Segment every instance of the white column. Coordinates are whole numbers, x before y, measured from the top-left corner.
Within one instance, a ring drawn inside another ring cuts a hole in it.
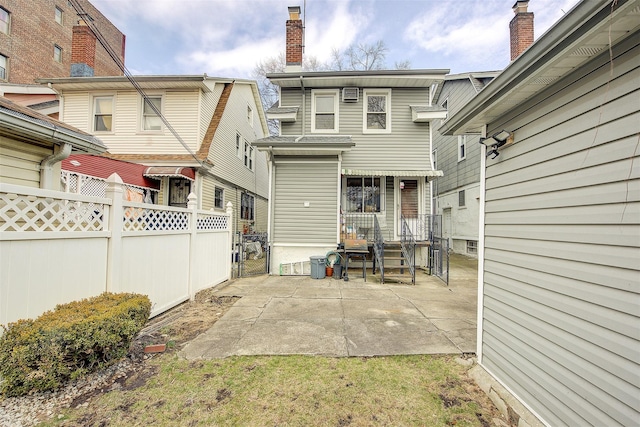
[[[122,234],[124,210],[123,205],[123,182],[118,174],[114,173],[107,178],[107,187],[105,191],[105,197],[111,199],[111,205],[107,208],[105,213],[109,230],[111,234],[108,241],[107,260],[107,274],[105,286],[105,291],[110,292],[117,292],[119,289],[119,282],[122,278],[121,274],[122,268]]]

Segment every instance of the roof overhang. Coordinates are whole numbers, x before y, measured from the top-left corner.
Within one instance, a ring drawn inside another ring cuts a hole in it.
[[[484,125],[494,122],[510,110],[531,98],[598,55],[606,55],[609,47],[634,34],[640,29],[640,0],[617,0],[613,5],[611,0],[583,0],[578,4],[515,60],[474,98],[457,113],[449,118],[439,129],[440,133],[449,135],[473,132],[481,132]]]
[[[342,174],[349,176],[382,176],[405,177],[436,177],[443,176],[443,172],[439,170],[380,170],[358,169],[342,169]]]
[[[267,119],[274,120],[278,120],[281,122],[295,122],[299,108],[298,106],[293,106],[291,107],[273,107],[266,111],[266,115]]]
[[[176,178],[185,178],[194,181],[195,179],[195,172],[193,168],[187,167],[158,166],[157,166],[153,166],[147,168],[143,174],[146,177],[154,179],[161,179],[165,177]]]
[[[447,109],[437,106],[409,105],[412,113],[412,121],[417,123],[428,122],[435,119],[443,119],[447,117]]]
[[[414,70],[383,70],[361,71],[335,71],[319,72],[279,73],[267,74],[267,78],[274,84],[284,88],[312,87],[317,88],[329,87],[333,88],[340,87],[383,87],[387,88],[400,87],[428,88],[433,84],[443,81],[449,69],[416,69]]]
[[[107,90],[132,89],[132,83],[126,76],[107,76],[105,77],[76,77],[54,78],[44,78],[36,79],[36,83],[47,84],[59,91],[90,90],[102,89]],[[132,76],[140,87],[145,90],[194,90],[199,89],[205,92],[211,92],[211,87],[205,83],[209,78],[205,75],[166,75],[161,76]]]
[[[349,136],[335,135],[337,136],[289,136],[285,137],[281,136],[270,137],[257,140],[252,143],[258,150],[270,153],[273,155],[292,156],[316,156],[337,155],[346,151],[350,151],[355,144]]]

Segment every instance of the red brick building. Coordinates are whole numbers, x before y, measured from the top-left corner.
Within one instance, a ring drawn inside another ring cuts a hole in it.
[[[85,40],[91,40],[86,34],[88,27],[80,28],[78,24],[81,19],[67,0],[0,0],[0,82],[20,84],[33,84],[36,78],[51,77],[71,77],[72,63],[78,63],[78,52],[73,53],[73,45],[78,46],[78,35]],[[77,0],[96,25],[114,51],[118,54],[123,64],[125,55],[125,35],[121,32],[87,0]],[[86,69],[90,69],[94,76],[115,76],[124,74],[99,43],[95,44],[95,58],[87,58],[87,54],[91,55],[93,51],[91,47],[82,46],[80,57],[85,57],[88,63]],[[76,31],[76,41],[72,42]]]

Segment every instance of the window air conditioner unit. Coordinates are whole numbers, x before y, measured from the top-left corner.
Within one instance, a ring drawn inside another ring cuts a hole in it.
[[[345,102],[358,102],[359,98],[359,88],[355,87],[346,87],[342,89],[342,101]]]

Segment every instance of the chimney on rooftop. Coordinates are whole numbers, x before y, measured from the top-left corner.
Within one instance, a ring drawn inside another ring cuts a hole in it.
[[[303,43],[303,23],[300,17],[301,10],[300,6],[288,7],[289,15],[289,20],[286,21],[286,71],[291,72],[302,71]]]
[[[73,28],[72,37],[71,64],[70,77],[93,77],[94,73],[96,48],[96,37],[92,30],[89,28],[84,20],[80,20]]]
[[[511,62],[516,58],[534,42],[534,12],[527,12],[528,2],[530,0],[517,0],[513,7],[513,10],[515,14],[509,25],[510,29],[510,42]]]

